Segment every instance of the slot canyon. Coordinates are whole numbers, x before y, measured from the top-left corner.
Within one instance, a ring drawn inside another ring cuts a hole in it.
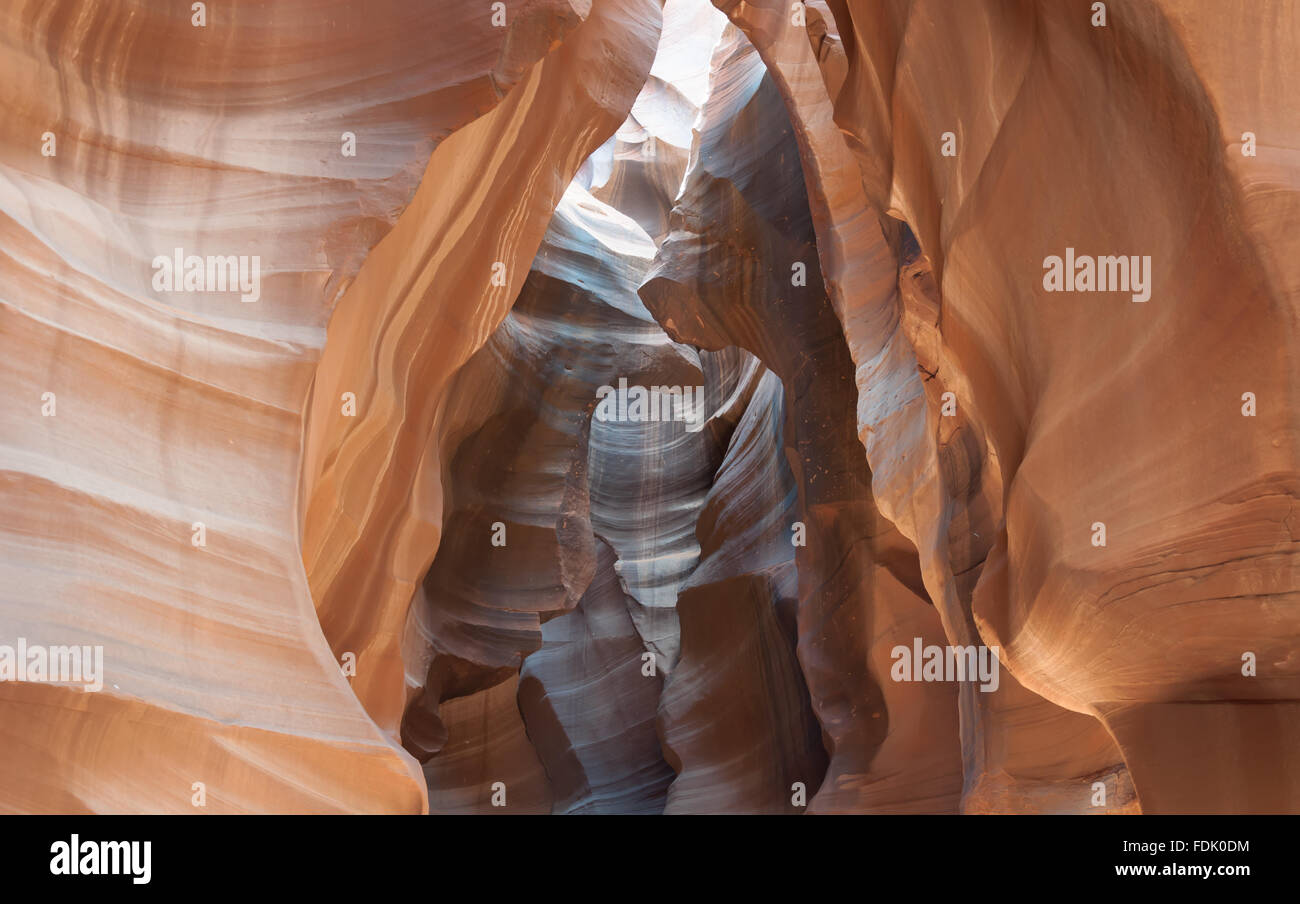
[[[1300,358],[1300,4],[1283,0],[508,0],[504,2],[13,0],[0,11],[0,568],[0,813],[173,813],[213,813],[530,814],[1093,814],[1300,813]]]

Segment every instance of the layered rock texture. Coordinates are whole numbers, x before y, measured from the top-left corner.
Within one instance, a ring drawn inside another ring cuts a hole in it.
[[[722,813],[1043,813],[1300,812],[1300,600],[1296,358],[1300,255],[1300,15],[1295,2],[979,0],[509,0],[503,3],[17,3],[0,12],[0,351],[0,812]]]

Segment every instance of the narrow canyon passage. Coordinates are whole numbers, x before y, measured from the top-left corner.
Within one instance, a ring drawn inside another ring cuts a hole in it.
[[[0,15],[0,629],[0,813],[1081,814],[1300,813],[1300,355],[1300,2],[1184,0],[291,0],[172,4],[148,0],[13,0]],[[94,678],[65,666],[72,650],[103,656]]]
[[[680,187],[707,178],[700,162],[715,152],[692,145],[692,124],[700,114],[727,123],[737,115],[726,59],[740,46],[748,50],[740,106],[745,106],[762,76],[762,65],[735,28],[720,44],[726,19],[703,3],[669,8],[658,60],[680,50],[670,43],[689,31],[699,46],[684,68],[656,64],[625,125],[583,166],[553,218],[519,298],[497,332],[458,376],[452,394],[473,402],[472,422],[456,429],[445,537],[417,599],[408,628],[428,670],[410,683],[423,688],[404,720],[408,748],[416,724],[438,742],[412,751],[425,754],[431,811],[491,811],[483,792],[499,781],[513,807],[550,812],[787,811],[795,780],[817,789],[825,758],[795,655],[794,490],[783,449],[781,382],[737,344],[673,341],[638,293],[686,213],[674,208]],[[716,524],[737,506],[765,523],[736,525],[752,542],[723,559],[729,531],[701,534],[701,516]],[[717,495],[718,474],[740,468],[747,486],[740,500]],[[782,507],[766,510],[776,479]],[[732,282],[731,297],[743,295],[744,283]],[[486,542],[496,524],[499,546]]]
[[[915,543],[878,511],[858,426],[855,364],[823,279],[797,136],[779,86],[742,30],[700,0],[668,3],[655,59],[623,125],[583,163],[555,210],[514,304],[482,347],[451,378],[437,415],[443,515],[436,557],[414,591],[400,642],[404,676],[403,746],[423,763],[431,812],[843,812],[1133,811],[1137,808],[1122,757],[1098,720],[1038,698],[1003,671],[985,688],[953,681],[897,681],[894,651],[945,648],[945,624],[929,597]],[[982,472],[986,441],[964,417],[935,444],[945,475],[956,488],[949,542],[960,643],[979,643],[970,601],[997,528],[998,485]],[[941,304],[929,261],[905,224],[883,218],[878,277],[898,281],[918,349]],[[938,404],[943,385],[919,354],[914,365]],[[814,5],[821,43],[838,39]],[[1096,782],[1110,793],[1099,807]]]

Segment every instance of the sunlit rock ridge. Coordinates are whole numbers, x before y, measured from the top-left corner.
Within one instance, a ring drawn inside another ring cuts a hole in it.
[[[1111,814],[1300,812],[1300,372],[1300,3],[1197,0],[570,0],[178,3],[14,0],[0,16],[0,727],[0,812],[12,813]]]

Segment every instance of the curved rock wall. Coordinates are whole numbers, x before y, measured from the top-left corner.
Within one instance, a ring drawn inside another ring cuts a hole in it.
[[[1293,810],[1299,803],[1278,789],[1294,786],[1295,678],[1295,545],[1286,526],[1294,477],[1293,365],[1284,350],[1293,330],[1295,290],[1283,261],[1290,238],[1261,225],[1294,209],[1295,170],[1287,162],[1298,124],[1293,101],[1263,87],[1228,117],[1266,121],[1278,145],[1243,157],[1241,132],[1223,127],[1229,48],[1260,47],[1266,77],[1286,80],[1288,68],[1274,50],[1296,13],[1286,4],[1263,4],[1212,38],[1206,6],[1113,2],[1106,26],[1093,26],[1087,4],[831,3],[839,42],[817,44],[773,2],[735,10],[763,51],[805,136],[802,144],[829,284],[858,367],[859,423],[881,509],[920,545],[927,588],[943,605],[949,636],[997,644],[1016,683],[1058,707],[1097,718],[1115,743],[1057,709],[1030,703],[1040,714],[1012,728],[988,709],[1011,712],[994,697],[962,707],[969,809],[1026,805],[1015,748],[1058,737],[1074,761],[1049,776],[1046,804],[1088,801],[1087,782],[1105,781],[1112,800],[1129,797],[1121,756],[1144,810]],[[1053,295],[1045,291],[1041,261],[1070,247],[1086,254],[1150,255],[1151,298],[1136,305],[1127,294]],[[883,251],[864,214],[877,221],[885,244],[906,264],[899,219],[916,234],[923,263],[905,269],[902,284],[864,293],[855,267]],[[1258,384],[1277,405],[1243,418],[1243,395]],[[958,411],[947,427],[939,407],[944,390],[953,393]],[[1268,666],[1245,675],[1245,657]]]
[[[375,243],[395,225],[437,141],[490,110],[532,64],[579,22],[568,3],[531,4],[514,31],[450,6],[415,9],[401,2],[212,4],[204,25],[195,25],[188,4],[129,2],[17,2],[0,11],[0,90],[6,115],[0,142],[0,332],[2,472],[0,635],[5,643],[102,645],[105,686],[95,694],[56,684],[0,682],[6,754],[0,777],[0,808],[9,811],[192,811],[193,784],[203,783],[209,811],[419,811],[425,798],[416,768],[367,718],[324,643],[301,560],[295,511],[303,407],[334,302]],[[183,254],[260,257],[260,299],[247,305],[225,291],[158,291],[153,260]],[[344,131],[356,136],[356,157],[342,156]]]
[[[1204,0],[1111,1],[1005,0],[536,0],[490,4],[221,3],[199,13],[152,3],[19,2],[0,13],[0,375],[0,762],[0,811],[206,811],[509,813],[1124,813],[1300,811],[1300,609],[1297,605],[1295,330],[1300,273],[1300,101],[1294,95],[1300,11],[1286,0],[1227,7]],[[5,672],[5,650],[18,643],[102,647],[103,685]],[[158,279],[175,255],[257,260],[257,287]],[[967,649],[993,673],[930,674],[923,652]]]

